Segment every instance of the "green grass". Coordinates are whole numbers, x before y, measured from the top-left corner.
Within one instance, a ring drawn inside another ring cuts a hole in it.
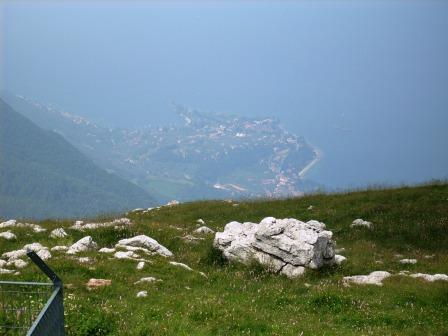
[[[87,234],[91,234],[101,247],[112,246],[121,238],[141,234],[151,236],[170,249],[175,255],[173,260],[186,263],[196,271],[190,272],[168,264],[164,257],[150,257],[152,262],[139,272],[134,261],[110,259],[110,255],[91,252],[80,255],[92,257],[93,263],[84,265],[56,251],[48,262],[65,282],[65,303],[67,331],[69,335],[448,335],[448,282],[429,283],[411,278],[395,276],[385,280],[383,286],[343,286],[342,276],[368,273],[375,270],[384,270],[394,273],[404,270],[426,273],[448,273],[448,184],[436,184],[419,187],[364,191],[332,195],[315,195],[292,199],[237,202],[238,206],[222,201],[208,201],[188,203],[153,211],[147,214],[136,213],[128,214],[134,224],[129,230],[117,231],[112,229],[92,230],[85,234],[67,229],[69,237],[57,240],[48,238],[48,232],[36,234],[26,229],[12,229],[19,236],[17,241],[0,241],[0,252],[9,251],[36,240],[46,246],[67,245]],[[316,219],[326,223],[328,229],[333,231],[338,247],[344,247],[348,261],[343,266],[314,271],[308,270],[304,277],[293,280],[270,273],[257,265],[244,266],[226,262],[212,246],[213,234],[197,244],[189,244],[178,238],[195,230],[198,217],[204,219],[209,227],[221,231],[226,223],[233,220],[258,222],[267,215],[279,218],[292,217],[302,220]],[[45,280],[33,266],[27,266],[20,276],[1,275],[1,279],[28,280]],[[84,285],[91,277],[112,279],[112,286],[89,291]],[[374,222],[374,230],[350,229],[349,225],[356,217]],[[69,227],[74,221],[46,221],[41,223],[45,228]],[[164,282],[134,285],[143,275],[159,278]],[[401,265],[395,254],[418,259],[417,265]],[[139,299],[135,297],[139,290],[148,290],[148,297]],[[206,272],[207,279],[200,275],[198,271]],[[423,256],[435,254],[433,258],[427,259]]]

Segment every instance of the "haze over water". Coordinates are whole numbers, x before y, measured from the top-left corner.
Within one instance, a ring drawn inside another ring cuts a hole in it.
[[[173,101],[194,108],[251,117],[274,116],[290,131],[303,136],[325,154],[307,176],[329,187],[342,188],[379,183],[409,183],[448,177],[448,38],[448,3],[443,1],[379,2],[191,2],[16,2],[4,1],[0,3],[1,37],[0,89],[32,98],[42,103],[52,103],[62,109],[110,126],[133,127],[180,122],[169,105]]]

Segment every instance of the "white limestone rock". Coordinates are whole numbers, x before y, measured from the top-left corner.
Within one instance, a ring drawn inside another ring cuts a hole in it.
[[[193,271],[193,269],[187,265],[183,263],[171,261],[172,262],[168,262],[172,265],[180,267],[185,269],[189,271]]]
[[[14,270],[4,269],[5,268],[0,268],[0,274],[10,274],[15,272]]]
[[[417,259],[402,259],[398,261],[402,264],[415,264],[417,263]]]
[[[97,252],[102,253],[113,253],[117,250],[114,248],[107,248],[106,247],[99,249],[99,251]]]
[[[192,236],[193,235],[186,235],[182,237],[179,237],[186,242],[191,243],[196,243],[200,241],[204,240],[204,238]]]
[[[355,219],[350,226],[351,227],[365,227],[369,229],[373,228],[373,224],[371,222],[363,220],[364,219]]]
[[[415,278],[419,278],[429,282],[440,281],[448,281],[448,275],[444,274],[433,274],[435,275],[420,273],[414,273],[416,274],[411,274],[408,276]]]
[[[201,225],[205,225],[205,221],[203,219],[199,218],[196,222]]]
[[[118,228],[122,227],[126,227],[132,225],[132,223],[130,219],[126,218],[120,218],[118,219],[114,219],[114,220],[110,222],[98,223],[85,223],[82,221],[76,221],[74,225],[70,228],[81,231],[94,229],[110,227]]]
[[[285,275],[289,278],[296,278],[301,276],[305,274],[305,267],[301,266],[294,266],[290,264],[287,264],[281,269],[280,273]]]
[[[370,284],[379,286],[383,286],[382,281],[392,275],[388,272],[384,271],[375,271],[373,272],[372,272],[368,275],[364,275],[348,276],[343,278],[343,281],[347,283],[352,282],[350,283],[361,284]]]
[[[348,259],[344,256],[336,254],[335,257],[335,263],[336,265],[340,265],[346,261]]]
[[[33,229],[34,232],[38,233],[46,231],[46,229],[42,228],[40,225],[28,223],[21,223],[16,220],[12,219],[1,223],[0,224],[0,229],[7,228],[17,227],[20,228],[29,228]]]
[[[137,298],[142,298],[147,297],[148,294],[146,290],[144,291],[139,291],[136,295]]]
[[[26,256],[26,250],[22,249],[18,249],[20,250],[9,251],[11,252],[6,252],[2,254],[2,257],[10,261],[22,258],[22,257]]]
[[[29,250],[34,251],[43,261],[50,259],[52,256],[50,252],[47,247],[44,246],[39,243],[35,242],[35,243],[25,245],[23,248],[24,251],[25,249],[25,255],[27,250],[28,252]]]
[[[91,250],[93,250],[97,249],[97,245],[93,240],[91,236],[86,236],[79,240],[75,243],[69,247],[68,251],[65,253],[70,254],[74,254]]]
[[[50,236],[52,238],[58,239],[59,238],[63,238],[67,236],[69,236],[68,235],[63,228],[58,228],[51,231]]]
[[[15,234],[8,230],[9,231],[1,232],[0,234],[0,238],[5,238],[3,239],[10,240],[17,239],[17,236]]]
[[[145,264],[145,263],[146,262],[142,261],[138,263],[136,267],[137,270],[142,270],[144,268]]]
[[[5,265],[8,267],[13,267],[17,269],[21,269],[27,266],[28,264],[28,263],[21,259],[16,259],[11,261],[10,261]]]
[[[325,230],[325,224],[314,220],[309,221],[305,223],[293,218],[279,219],[267,217],[258,224],[247,222],[243,223],[231,222],[226,225],[223,232],[216,232],[214,242],[214,246],[220,250],[227,259],[244,263],[248,263],[255,260],[275,272],[283,271],[288,276],[298,276],[303,273],[301,267],[319,268],[325,265],[331,265],[336,262],[334,248],[335,244],[332,240],[332,232]]]
[[[149,283],[158,282],[159,282],[163,281],[160,279],[156,279],[155,277],[149,276],[151,277],[144,277],[139,280],[138,281],[133,284]]]
[[[114,258],[119,259],[130,259],[134,260],[140,258],[140,256],[134,252],[133,251],[129,251],[123,252],[124,251],[119,251],[114,253]]]
[[[55,246],[50,249],[52,251],[67,251],[68,249],[68,247],[66,246],[61,245],[63,246]]]
[[[193,233],[204,234],[208,234],[215,233],[213,232],[215,231],[210,228],[206,226],[202,226],[197,229],[193,231],[195,232]]]
[[[165,257],[169,257],[173,256],[172,252],[162,245],[157,242],[156,240],[145,235],[140,235],[132,238],[120,240],[116,246],[117,247],[134,247],[146,249],[150,251]]]

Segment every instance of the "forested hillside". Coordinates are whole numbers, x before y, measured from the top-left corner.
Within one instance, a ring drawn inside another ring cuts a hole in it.
[[[155,203],[153,199],[142,189],[122,179],[99,168],[91,161],[56,133],[43,130],[21,115],[16,112],[2,100],[0,100],[0,217],[4,218],[15,217],[29,217],[33,218],[79,216],[86,216],[106,212],[117,212],[140,206],[149,206]]]

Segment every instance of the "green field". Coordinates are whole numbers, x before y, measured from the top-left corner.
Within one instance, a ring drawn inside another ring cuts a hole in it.
[[[187,203],[152,211],[146,214],[132,213],[127,216],[135,223],[131,228],[119,231],[108,229],[90,230],[84,233],[68,229],[74,221],[46,221],[39,223],[49,231],[42,233],[33,233],[28,229],[11,229],[19,238],[13,242],[0,239],[0,253],[20,248],[25,244],[37,241],[48,247],[70,244],[86,235],[91,235],[100,247],[113,247],[120,238],[143,234],[154,238],[174,253],[174,258],[152,257],[143,270],[136,270],[137,261],[112,259],[112,255],[93,252],[78,254],[92,258],[92,263],[83,264],[61,252],[52,252],[53,257],[47,262],[65,282],[66,329],[69,335],[424,335],[448,335],[448,282],[428,282],[403,276],[394,276],[385,280],[382,287],[371,285],[343,285],[342,276],[366,274],[376,270],[384,270],[395,274],[402,270],[425,273],[448,273],[448,184],[434,184],[425,186],[363,191],[329,195],[314,195],[292,199],[235,202],[211,201]],[[197,227],[196,220],[201,217],[211,229],[221,231],[226,223],[233,220],[258,222],[267,215],[279,218],[293,217],[305,221],[313,219],[325,222],[338,246],[346,249],[343,254],[349,259],[344,265],[314,271],[308,270],[305,276],[297,279],[271,274],[258,265],[243,266],[227,263],[212,247],[213,235],[204,236],[205,240],[193,245],[179,238],[190,233]],[[0,275],[1,279],[44,281],[34,266],[27,266],[18,276]],[[90,290],[84,286],[90,278],[112,279],[111,286]],[[373,222],[375,229],[350,228],[350,223],[358,217]],[[48,238],[50,229],[63,226],[70,236],[61,240]],[[396,254],[418,259],[417,265],[401,265]],[[134,285],[137,280],[147,276],[153,276],[164,281],[154,283]],[[168,260],[183,262],[195,270],[190,271],[168,264]],[[136,293],[141,290],[148,290],[147,298],[136,298]],[[206,273],[207,277],[201,276],[198,271]]]

